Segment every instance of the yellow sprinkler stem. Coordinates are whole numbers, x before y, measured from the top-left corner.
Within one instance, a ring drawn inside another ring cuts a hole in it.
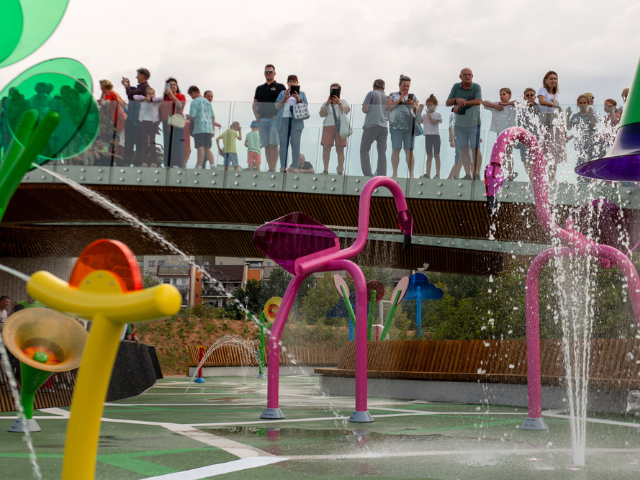
[[[89,274],[77,288],[44,271],[33,274],[27,284],[27,292],[33,297],[53,309],[92,321],[92,326],[81,363],[71,409],[64,455],[62,480],[90,480],[94,477],[102,413],[122,330],[124,324],[147,321],[173,315],[179,311],[182,302],[181,295],[175,287],[165,284],[142,290],[124,292],[118,277],[109,271],[99,270]]]

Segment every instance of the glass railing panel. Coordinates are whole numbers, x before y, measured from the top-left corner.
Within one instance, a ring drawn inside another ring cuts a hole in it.
[[[300,142],[300,154],[304,156],[298,158],[298,163],[302,160],[302,164],[307,166],[306,170],[322,171],[323,167],[320,155],[320,137],[322,129],[322,118],[318,115],[321,104],[311,104],[307,106],[310,114],[309,118],[302,121],[294,119],[289,127],[289,117],[285,116],[285,110],[272,108],[272,105],[255,102],[235,102],[231,119],[235,129],[241,131],[243,140],[236,142],[236,146],[240,168],[248,169],[249,145],[245,146],[245,141],[248,133],[252,131],[252,122],[256,122],[256,132],[260,140],[261,148],[260,161],[260,171],[265,172],[272,169],[279,173],[284,161],[289,169],[292,165],[293,146]],[[271,147],[268,153],[263,143],[275,141],[276,148]],[[286,156],[279,153],[286,144],[288,147]],[[275,113],[276,117],[264,118],[262,113],[270,114]],[[275,155],[270,166],[268,162],[268,156]]]
[[[221,126],[215,126],[214,134],[211,140],[211,148],[207,149],[208,143],[205,138],[204,154],[201,163],[206,169],[212,169],[212,164],[211,160],[213,157],[213,165],[218,165],[221,163],[216,145],[216,139],[221,133],[229,128],[231,121],[232,102],[216,101],[212,101],[211,104],[215,117],[215,122]],[[189,134],[189,143],[186,147],[189,153],[188,159],[185,163],[185,168],[195,168],[198,163],[198,150],[195,144],[196,139],[193,135]],[[188,99],[186,112],[190,112],[191,103],[191,99]]]
[[[264,129],[264,123],[272,124],[275,120],[277,113],[274,106],[266,103],[261,103],[248,101],[246,102],[235,102],[233,106],[231,117],[231,124],[238,122],[242,136],[242,140],[237,142],[237,148],[239,160],[239,166],[244,169],[248,168],[249,147],[245,145],[249,134],[252,130],[251,123],[260,120]],[[255,161],[258,159],[252,155],[252,168],[256,168],[261,172],[266,172],[273,167],[273,170],[279,171],[278,154],[277,150],[273,152],[274,158],[269,166],[268,157],[272,155],[273,146],[268,151],[265,139],[271,138],[263,129],[262,135],[259,127],[256,132],[260,141],[260,165],[256,166]],[[279,145],[279,135],[275,131],[274,136],[277,145]],[[224,163],[223,157],[220,157],[220,163]]]
[[[440,142],[439,155],[436,155],[438,141],[422,135],[416,137],[416,144],[415,155],[416,159],[415,174],[416,179],[428,173],[431,180],[437,175],[441,179],[453,178],[454,175],[459,176],[454,169],[456,156],[456,149],[450,145],[449,138],[449,133],[447,128],[440,128],[438,137]],[[439,156],[440,160],[440,167],[438,172],[437,157]],[[429,148],[429,154],[428,156],[426,148],[428,144]]]
[[[194,137],[188,133],[188,116],[192,101],[188,96],[182,114],[185,124],[172,116],[181,114],[173,110],[173,102],[163,102],[159,107],[159,121],[154,129],[145,128],[148,147],[144,148],[142,123],[134,122],[126,105],[99,101],[100,127],[97,139],[87,151],[72,159],[57,161],[61,165],[136,167],[155,164],[157,168],[178,166],[194,169],[198,160]],[[537,113],[526,115],[526,110],[516,104],[516,123],[534,131],[544,147],[551,131],[555,137],[556,181],[564,183],[574,183],[579,180],[574,171],[577,163],[603,157],[615,138],[617,127],[611,123],[611,108],[600,105],[592,106],[595,126],[585,121],[585,112],[577,105],[562,104],[551,120]],[[255,118],[255,108],[262,108],[252,102],[223,102],[213,101],[212,106],[216,122],[220,124],[211,140],[211,152],[214,164],[220,169],[225,161],[216,144],[216,139],[236,121],[242,133],[242,140],[236,140],[239,167],[246,170],[248,166],[248,151],[245,141]],[[326,167],[324,157],[323,134],[327,126],[325,117],[320,117],[321,103],[308,104],[310,117],[306,119],[300,137],[300,151],[316,173],[320,174],[326,169],[332,175],[336,175],[339,168],[338,152],[334,144],[329,148]],[[354,131],[346,140],[343,171],[347,176],[363,176],[360,153],[366,116],[359,101],[349,103],[351,108],[347,116]],[[441,104],[436,109],[443,119],[439,129],[440,143],[440,178],[464,177],[466,172],[462,167],[457,175],[455,159],[462,154],[459,145],[451,146],[448,127],[452,109]],[[418,178],[427,173],[427,137],[418,134],[414,141],[415,164],[412,173],[407,164],[404,148],[399,150],[397,173],[398,179]],[[492,108],[483,107],[481,116],[480,173],[482,178],[500,127],[496,127]],[[517,146],[512,151],[513,169],[518,174],[516,181],[528,181],[521,150]],[[394,156],[391,135],[386,135],[386,174],[392,177]],[[370,170],[375,174],[377,163],[377,146],[375,141],[369,149]],[[268,167],[264,145],[260,149],[261,155],[260,172],[266,172]],[[437,173],[435,157],[428,172],[432,179]],[[275,138],[280,148],[280,131],[276,129]],[[290,166],[292,153],[290,147],[286,162]],[[279,172],[280,162],[277,156],[274,167]],[[582,146],[586,141],[590,146],[586,154]],[[589,124],[587,131],[580,131],[581,126]],[[547,149],[547,162],[551,155]]]
[[[158,168],[171,166],[189,168],[195,168],[197,157],[197,150],[194,144],[194,139],[189,132],[190,121],[188,117],[192,100],[188,96],[184,106],[178,107],[171,101],[159,102],[155,116],[140,117],[139,108],[133,109],[130,105],[124,104],[125,114],[112,103],[99,101],[101,120],[99,139],[103,142],[87,152],[89,165],[98,165],[93,158],[103,150],[109,163],[118,166],[154,166]],[[231,102],[212,102],[216,122],[224,128],[228,126]],[[215,135],[220,134],[220,128],[215,128]],[[102,163],[108,161],[101,158]]]
[[[559,108],[552,109],[550,115],[545,111],[540,115],[540,107],[536,105],[536,111],[525,108],[524,104],[516,104],[517,124],[532,131],[543,147],[548,171],[553,161],[556,168],[555,178],[557,182],[566,183],[585,182],[585,179],[580,179],[573,171],[579,163],[601,158],[612,144],[616,134],[618,117],[612,122],[610,113],[612,109],[603,105],[583,106],[582,113],[578,105],[561,104]],[[519,173],[516,181],[528,181],[522,157],[523,149],[516,148],[513,155],[515,172]],[[494,114],[491,108],[485,108],[483,114],[483,125],[496,126],[492,122]],[[487,152],[489,155],[498,132],[492,131],[488,135]],[[593,125],[590,124],[588,110],[590,110],[593,117]]]

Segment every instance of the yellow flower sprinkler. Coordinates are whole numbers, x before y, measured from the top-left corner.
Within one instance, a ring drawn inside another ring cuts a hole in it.
[[[137,323],[170,316],[178,312],[181,305],[181,295],[175,287],[165,284],[147,289],[142,289],[142,279],[136,258],[127,246],[120,242],[112,240],[99,240],[88,246],[80,256],[68,283],[47,272],[41,271],[32,275],[27,285],[28,294],[51,308],[93,322],[84,353],[73,398],[67,432],[62,475],[62,480],[90,480],[94,478],[99,435],[103,408],[122,330],[127,323]]]

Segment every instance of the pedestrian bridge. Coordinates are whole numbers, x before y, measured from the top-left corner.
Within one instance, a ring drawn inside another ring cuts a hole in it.
[[[78,255],[87,244],[99,238],[111,238],[123,241],[138,255],[173,253],[165,247],[116,217],[49,173],[54,171],[105,196],[142,220],[187,254],[252,257],[263,256],[252,244],[252,233],[259,225],[294,211],[304,212],[333,229],[346,246],[357,234],[359,195],[368,178],[354,175],[277,173],[215,170],[46,165],[47,171],[35,170],[29,172],[16,192],[0,225],[0,257],[68,257]],[[535,256],[548,247],[549,239],[539,226],[535,215],[532,186],[526,182],[507,182],[500,195],[501,206],[492,235],[491,220],[486,210],[483,181],[398,178],[415,220],[413,246],[402,252],[402,235],[395,222],[396,215],[392,195],[385,189],[374,192],[368,245],[356,260],[360,263],[414,269],[428,265],[428,270],[483,275],[499,273],[512,259]],[[640,210],[640,188],[560,183],[550,191],[559,223],[563,225],[570,207],[582,205],[600,195],[627,209]]]

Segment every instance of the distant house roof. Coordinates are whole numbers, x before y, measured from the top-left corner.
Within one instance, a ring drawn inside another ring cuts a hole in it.
[[[242,282],[244,274],[245,265],[210,265],[204,267],[205,272],[215,279],[222,282],[227,281]],[[206,276],[203,276],[203,280],[207,282]]]
[[[159,266],[157,274],[158,276],[162,275],[171,276],[188,276],[190,272],[190,266]]]
[[[271,273],[275,268],[279,268],[279,266],[275,265],[277,266],[264,266],[260,267],[263,269],[263,280],[268,280],[270,277]]]

